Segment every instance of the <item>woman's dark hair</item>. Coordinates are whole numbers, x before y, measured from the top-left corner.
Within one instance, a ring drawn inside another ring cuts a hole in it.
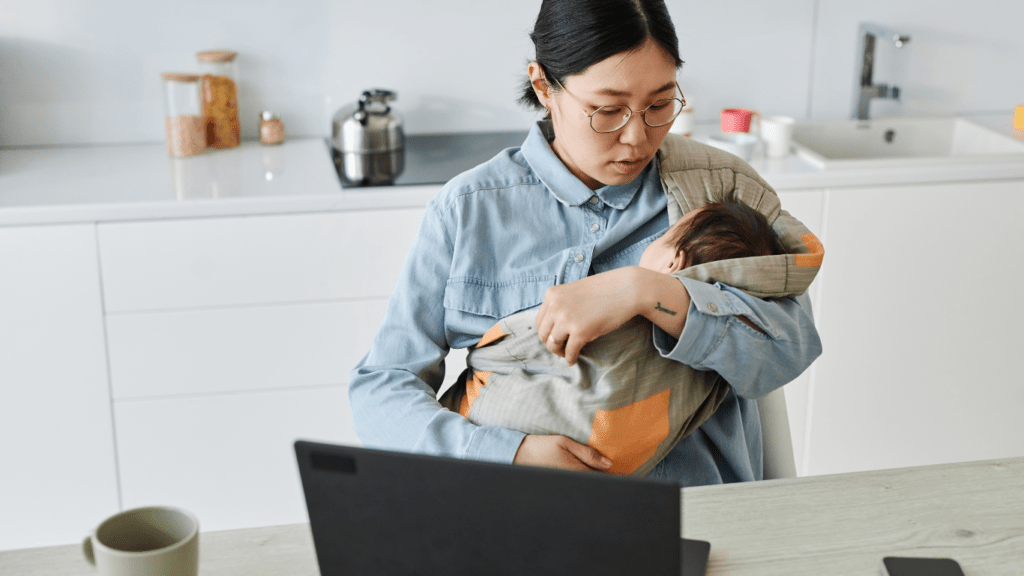
[[[677,69],[684,64],[679,55],[678,39],[664,0],[544,0],[530,37],[535,44],[536,60],[548,79],[564,84],[564,77],[584,72],[591,66],[613,55],[639,48],[648,38],[652,38],[674,59]],[[520,101],[524,105],[539,109],[543,108],[528,77]]]
[[[669,239],[670,243],[685,254],[685,267],[726,259],[783,254],[788,252],[765,216],[746,204],[735,200],[708,204],[691,217],[687,225],[674,231],[675,236]]]

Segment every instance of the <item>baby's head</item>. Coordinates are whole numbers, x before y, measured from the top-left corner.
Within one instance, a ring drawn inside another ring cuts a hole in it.
[[[671,273],[688,267],[719,260],[756,256],[783,254],[787,252],[765,216],[739,200],[718,203],[710,203],[685,215],[669,228],[663,236],[655,240],[642,254],[639,265],[644,268],[663,273]]]

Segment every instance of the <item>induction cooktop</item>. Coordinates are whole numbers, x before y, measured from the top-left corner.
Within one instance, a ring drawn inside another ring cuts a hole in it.
[[[529,131],[504,131],[498,132],[453,133],[449,134],[421,134],[405,135],[405,155],[403,172],[388,186],[442,184],[461,173],[491,159],[499,152],[507,148],[521,146]],[[373,187],[364,185],[353,185],[340,176],[340,157],[333,148],[328,137],[327,145],[332,154],[342,187],[350,189]]]

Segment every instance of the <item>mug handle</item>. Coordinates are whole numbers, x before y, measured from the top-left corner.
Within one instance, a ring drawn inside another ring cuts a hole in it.
[[[95,560],[91,539],[91,535],[85,537],[82,544],[83,548],[83,553],[86,559],[90,564],[94,566],[96,565]]]
[[[752,113],[752,118],[755,117],[757,118],[757,133],[758,137],[762,137],[762,118],[759,113],[755,111],[751,111]]]

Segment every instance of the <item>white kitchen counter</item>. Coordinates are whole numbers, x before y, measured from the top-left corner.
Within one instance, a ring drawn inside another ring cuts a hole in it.
[[[438,185],[355,188],[341,188],[326,145],[322,138],[294,138],[279,146],[263,146],[251,140],[231,150],[215,150],[190,158],[169,158],[164,143],[10,149],[0,150],[0,226],[234,216],[349,210],[395,209],[424,206],[438,190]],[[953,164],[946,166],[902,166],[885,169],[824,170],[794,154],[779,161],[756,157],[750,164],[776,189],[785,190],[867,185],[1012,179],[1024,178],[1024,162]],[[1006,115],[973,116],[969,119],[1013,136],[1013,130]],[[698,125],[693,136],[702,139],[715,125]]]

